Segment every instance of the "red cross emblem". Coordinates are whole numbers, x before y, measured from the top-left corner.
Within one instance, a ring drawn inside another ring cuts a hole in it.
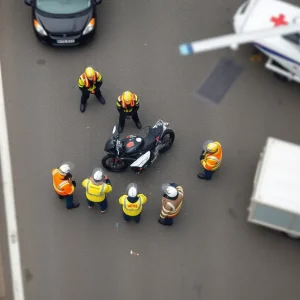
[[[287,25],[288,23],[285,19],[285,15],[281,14],[277,17],[273,17],[269,20],[272,22],[273,22],[275,27],[283,25]]]

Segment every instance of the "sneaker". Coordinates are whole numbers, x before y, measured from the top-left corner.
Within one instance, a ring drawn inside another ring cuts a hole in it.
[[[106,210],[102,211],[103,210],[100,211],[102,215],[103,214],[107,211]]]
[[[88,206],[89,210],[90,209],[94,208],[92,206]]]

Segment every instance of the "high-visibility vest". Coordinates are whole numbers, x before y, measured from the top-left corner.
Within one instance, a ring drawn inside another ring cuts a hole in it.
[[[135,216],[139,214],[141,214],[140,213],[142,209],[142,202],[140,196],[137,201],[134,203],[129,202],[127,197],[124,201],[123,208],[123,210],[126,214],[131,216]]]
[[[95,85],[100,75],[101,78],[100,72],[99,74],[96,70],[95,73],[93,80],[93,85],[91,86],[90,82],[87,77],[85,73],[84,73],[79,77],[84,84],[84,85],[89,91],[93,91],[96,87],[96,85]],[[79,85],[80,87],[80,84]]]
[[[130,103],[131,104],[126,104],[124,98],[123,100],[123,95],[119,96],[118,99],[117,103],[117,107],[122,107],[123,111],[126,112],[131,112],[136,105],[137,105],[139,101],[138,102],[138,98],[136,94],[133,94],[133,98]]]
[[[70,195],[74,193],[74,187],[70,180],[62,179],[61,177],[62,175],[57,168],[52,170],[53,182],[53,186],[56,193],[62,196],[65,196]]]
[[[222,148],[220,144],[221,143],[216,142],[218,145],[218,150],[217,152],[212,154],[210,153],[206,153],[204,158],[201,162],[204,168],[209,171],[213,171],[217,170],[220,166],[222,159]]]
[[[106,185],[103,181],[103,183],[99,185],[95,185],[89,178],[86,185],[86,197],[91,201],[97,202],[101,202],[105,199],[106,195],[105,192],[105,187]]]

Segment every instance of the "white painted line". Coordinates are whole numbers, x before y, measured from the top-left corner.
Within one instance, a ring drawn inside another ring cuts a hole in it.
[[[2,77],[1,62],[0,63],[0,148],[2,179],[3,183],[4,203],[7,227],[8,244],[9,248],[10,263],[14,300],[25,300],[23,283],[21,262],[18,232],[16,214],[13,181],[11,162],[9,144],[5,106]]]

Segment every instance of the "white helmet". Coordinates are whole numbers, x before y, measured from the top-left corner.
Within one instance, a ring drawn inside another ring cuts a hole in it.
[[[168,186],[165,191],[165,192],[167,195],[167,196],[172,198],[177,196],[178,192],[176,188],[171,186]]]
[[[96,171],[93,176],[93,179],[96,181],[101,181],[103,178],[103,172],[99,170],[100,171]]]
[[[129,197],[133,197],[133,198],[137,196],[137,190],[133,185],[128,191],[128,195]]]
[[[70,166],[68,164],[65,164],[61,165],[59,169],[60,173],[66,174],[70,173]]]

